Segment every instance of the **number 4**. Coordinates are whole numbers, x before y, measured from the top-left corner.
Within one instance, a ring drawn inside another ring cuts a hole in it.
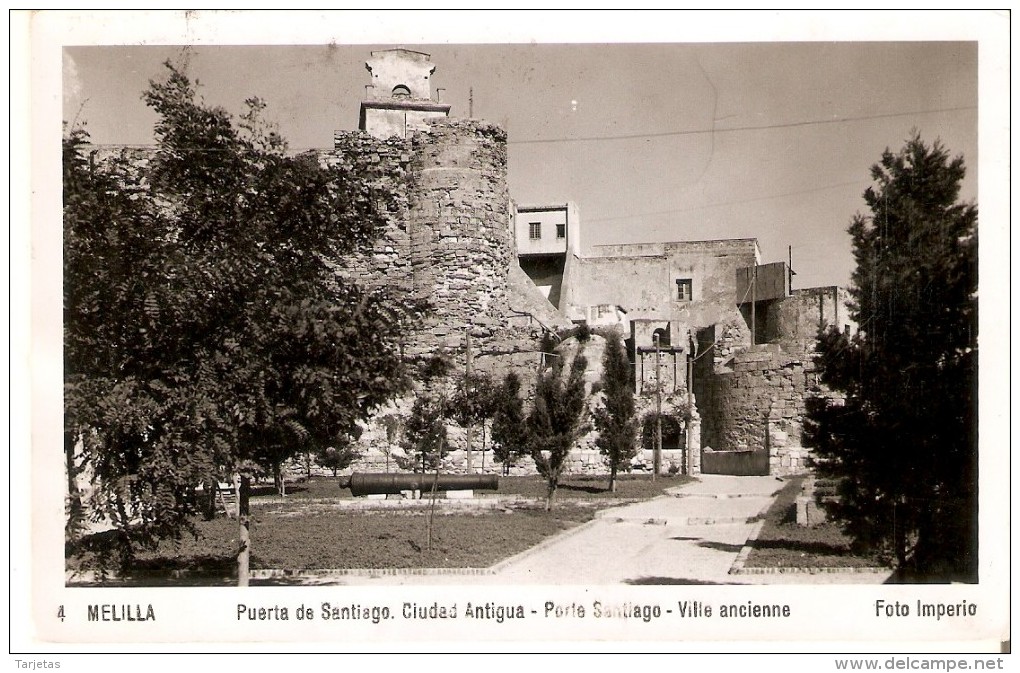
[[[58,608],[57,615],[58,618],[63,622],[65,618],[65,612],[64,605],[61,604]]]

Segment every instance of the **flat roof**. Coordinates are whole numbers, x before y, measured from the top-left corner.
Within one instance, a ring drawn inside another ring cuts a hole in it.
[[[517,207],[517,212],[529,212],[552,211],[564,211],[568,210],[568,204],[554,204],[552,205],[527,205],[523,206],[519,205]]]
[[[416,54],[426,57],[425,60],[430,60],[430,54],[410,49],[402,48],[391,48],[387,49],[370,51],[371,55],[394,52],[404,52]]]

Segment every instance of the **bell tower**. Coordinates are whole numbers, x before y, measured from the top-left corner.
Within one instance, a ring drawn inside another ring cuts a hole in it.
[[[452,106],[434,101],[431,82],[435,67],[428,54],[402,48],[371,52],[371,58],[365,64],[372,78],[367,88],[367,99],[361,102],[359,128],[377,138],[384,139],[394,136],[406,138],[425,126],[424,120],[431,117],[448,117]]]

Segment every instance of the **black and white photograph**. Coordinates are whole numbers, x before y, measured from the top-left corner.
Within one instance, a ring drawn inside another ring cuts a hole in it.
[[[29,372],[24,391],[29,443],[11,470],[12,515],[32,532],[10,577],[27,591],[25,651],[74,653],[74,643],[307,642],[358,652],[362,643],[398,643],[396,650],[501,651],[522,645],[578,652],[649,640],[658,652],[848,652],[981,653],[980,668],[1009,651],[1008,176],[1008,10],[941,13],[881,12],[590,13],[382,12],[43,12],[33,13],[30,134],[31,169]]]

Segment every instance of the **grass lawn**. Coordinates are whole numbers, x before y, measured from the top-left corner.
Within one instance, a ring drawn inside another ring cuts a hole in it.
[[[879,567],[885,565],[878,556],[866,554],[857,554],[852,551],[850,538],[844,534],[837,523],[828,522],[811,527],[797,525],[795,503],[800,494],[804,477],[792,478],[781,491],[765,516],[765,522],[758,537],[753,543],[745,567],[796,567],[800,568],[867,567]]]
[[[351,511],[318,506],[324,501],[352,499],[348,489],[340,489],[336,480],[322,477],[288,486],[286,498],[281,499],[271,487],[255,488],[252,499],[252,568],[312,569],[441,567],[446,568],[484,568],[525,550],[551,536],[592,519],[598,509],[663,495],[664,489],[691,481],[686,477],[662,477],[653,483],[648,475],[620,477],[617,493],[607,492],[608,478],[568,477],[560,483],[552,512],[544,511],[545,483],[540,477],[501,477],[499,494],[535,500],[509,501],[504,506],[472,512],[443,513],[438,509],[435,519],[432,550],[426,550],[426,517],[420,512]],[[171,570],[185,570],[194,575],[210,578],[228,578],[232,573],[238,537],[237,522],[222,515],[211,521],[195,520],[199,538],[187,535],[177,543],[165,541],[154,550],[139,550],[127,574],[138,578],[164,576]],[[89,569],[95,566],[90,558],[67,558],[68,570]]]
[[[594,510],[590,507],[565,504],[551,512],[536,508],[500,510],[483,514],[448,514],[435,516],[433,550],[426,551],[426,518],[424,514],[402,514],[378,512],[316,512],[298,516],[267,516],[255,514],[252,530],[252,568],[324,569],[338,568],[485,567],[536,544],[551,535],[589,520]],[[219,518],[210,522],[198,522],[201,538],[183,540],[178,548],[167,542],[154,552],[139,554],[143,568],[166,567],[166,562],[178,567],[191,567],[191,561],[208,555],[230,557],[237,541],[237,525],[235,520]]]

